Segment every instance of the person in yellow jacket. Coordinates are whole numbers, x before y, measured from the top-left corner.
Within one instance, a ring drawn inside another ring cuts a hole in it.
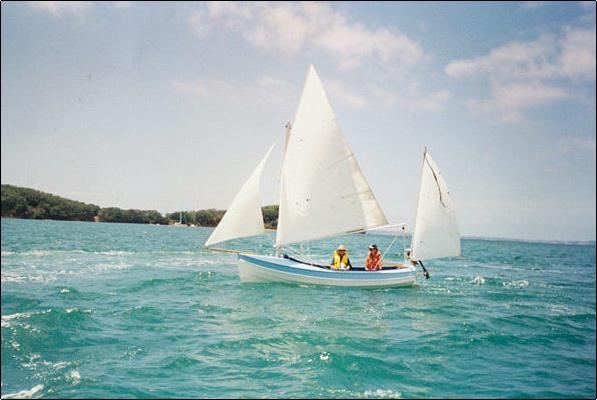
[[[346,248],[344,245],[340,245],[334,252],[332,261],[330,265],[330,269],[343,270],[349,270],[352,266],[348,257]]]

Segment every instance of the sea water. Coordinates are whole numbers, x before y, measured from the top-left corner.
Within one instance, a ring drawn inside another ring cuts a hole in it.
[[[428,262],[429,281],[419,274],[414,288],[368,289],[240,283],[234,254],[206,251],[202,246],[212,229],[143,225],[1,219],[1,341],[2,397],[92,397],[96,398],[133,397],[298,397],[302,398],[509,397],[595,397],[596,263],[595,244],[586,245],[485,240],[462,240],[462,257]],[[336,245],[346,244],[353,265],[363,264],[367,246],[374,241],[383,252],[395,238],[381,235],[351,235],[331,239],[293,250],[314,261],[328,262]],[[235,241],[230,246],[266,254],[272,252],[273,232],[262,237]],[[385,257],[399,259],[406,241],[399,237]]]

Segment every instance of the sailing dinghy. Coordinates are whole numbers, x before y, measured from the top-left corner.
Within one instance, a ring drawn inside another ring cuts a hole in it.
[[[291,245],[349,233],[360,232],[390,226],[361,170],[353,152],[341,132],[337,119],[314,67],[310,66],[293,126],[287,126],[286,142],[281,177],[279,213],[274,256],[238,253],[239,278],[244,282],[281,282],[301,284],[377,288],[414,285],[416,278],[416,263],[426,259],[460,255],[460,240],[453,207],[444,180],[427,152],[425,150],[416,223],[411,245],[413,253],[401,263],[375,271],[366,271],[361,267],[347,271],[330,269],[325,266],[298,260],[281,253],[284,248]],[[260,177],[272,149],[270,148],[235,198],[222,219],[205,243],[205,247],[216,250],[210,246],[232,239],[263,234],[265,230],[259,195]]]

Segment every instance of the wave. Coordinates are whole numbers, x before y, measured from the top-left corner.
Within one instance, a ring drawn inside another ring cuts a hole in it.
[[[12,327],[12,320],[16,320],[27,319],[31,317],[31,316],[49,313],[52,312],[52,309],[48,309],[46,310],[33,312],[13,313],[15,314],[3,315],[1,317],[1,324],[2,328]]]
[[[114,264],[106,263],[99,263],[89,268],[89,270],[90,270],[102,273],[111,271],[128,269],[131,265],[126,263],[112,263]]]
[[[367,398],[394,399],[398,399],[402,398],[402,393],[398,391],[380,389],[366,390],[362,392],[358,392],[346,389],[329,389],[325,391],[331,395],[327,397],[352,398]]]
[[[67,379],[73,384],[75,385],[79,383],[80,383],[81,378],[80,373],[76,370],[72,370],[67,373],[66,375]]]
[[[185,283],[189,282],[189,278],[185,277],[178,277],[176,278],[153,278],[143,281],[136,285],[125,290],[126,292],[130,293],[134,293],[142,291],[147,289],[156,288],[164,286],[169,286],[178,287],[185,284]]]
[[[34,274],[23,271],[8,271],[6,272],[2,271],[0,278],[2,283],[19,283],[19,284],[28,282],[39,283],[50,283],[58,280],[65,276],[84,276],[88,277],[102,273],[126,269],[130,267],[130,265],[122,263],[117,264],[101,264],[80,270],[76,271],[61,269],[63,270],[47,271],[39,270]],[[61,292],[63,294],[69,293],[72,290],[63,288]]]
[[[79,249],[73,250],[41,250],[37,250],[15,251],[2,251],[1,255],[4,256],[28,256],[43,257],[59,255],[76,254],[90,254],[112,256],[123,256],[137,254],[137,253],[129,251],[117,250],[93,251],[83,250]]]
[[[16,272],[12,271],[5,271],[3,270],[0,275],[0,279],[2,283],[22,283],[27,280],[27,277],[21,275]]]
[[[516,280],[512,281],[502,282],[502,286],[503,286],[507,288],[524,288],[529,286],[529,281],[525,280]]]
[[[369,398],[387,398],[398,399],[402,396],[400,392],[396,391],[388,390],[379,389],[375,390],[370,390],[366,391],[363,393],[364,397]]]
[[[74,326],[88,319],[93,310],[89,309],[82,310],[77,307],[71,307],[62,309],[54,309],[50,308],[45,310],[11,314],[1,316],[1,322],[2,328],[19,327],[33,331],[38,331],[34,326],[61,326],[63,327]],[[25,322],[24,320],[30,321]]]
[[[24,390],[19,392],[6,394],[7,395],[2,395],[3,400],[4,399],[10,399],[31,398],[35,395],[42,390],[43,390],[44,386],[40,384],[39,384],[28,390]],[[38,397],[40,396],[35,396]]]

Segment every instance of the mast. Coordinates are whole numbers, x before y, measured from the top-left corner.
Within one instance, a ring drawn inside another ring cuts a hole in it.
[[[413,225],[413,229],[411,239],[410,253],[411,259],[413,255],[412,251],[414,244],[414,240],[415,236],[414,233],[416,232],[417,222],[419,211],[419,204],[421,195],[422,187],[423,175],[425,164],[425,159],[427,152],[427,148],[428,147],[424,146],[423,156],[422,160],[420,176],[419,183],[419,189],[417,199],[417,204],[416,208],[415,221]]]
[[[288,144],[292,128],[292,125],[290,121],[287,121],[285,125],[285,138],[284,151],[283,155],[285,159]],[[279,246],[276,240],[275,247],[275,256],[278,257],[280,252],[280,244]],[[283,159],[282,166],[280,172],[280,184],[282,180],[282,178],[284,161]],[[280,204],[279,206],[278,216],[278,220],[279,222],[280,208]],[[282,190],[280,190],[280,199],[282,196]]]

